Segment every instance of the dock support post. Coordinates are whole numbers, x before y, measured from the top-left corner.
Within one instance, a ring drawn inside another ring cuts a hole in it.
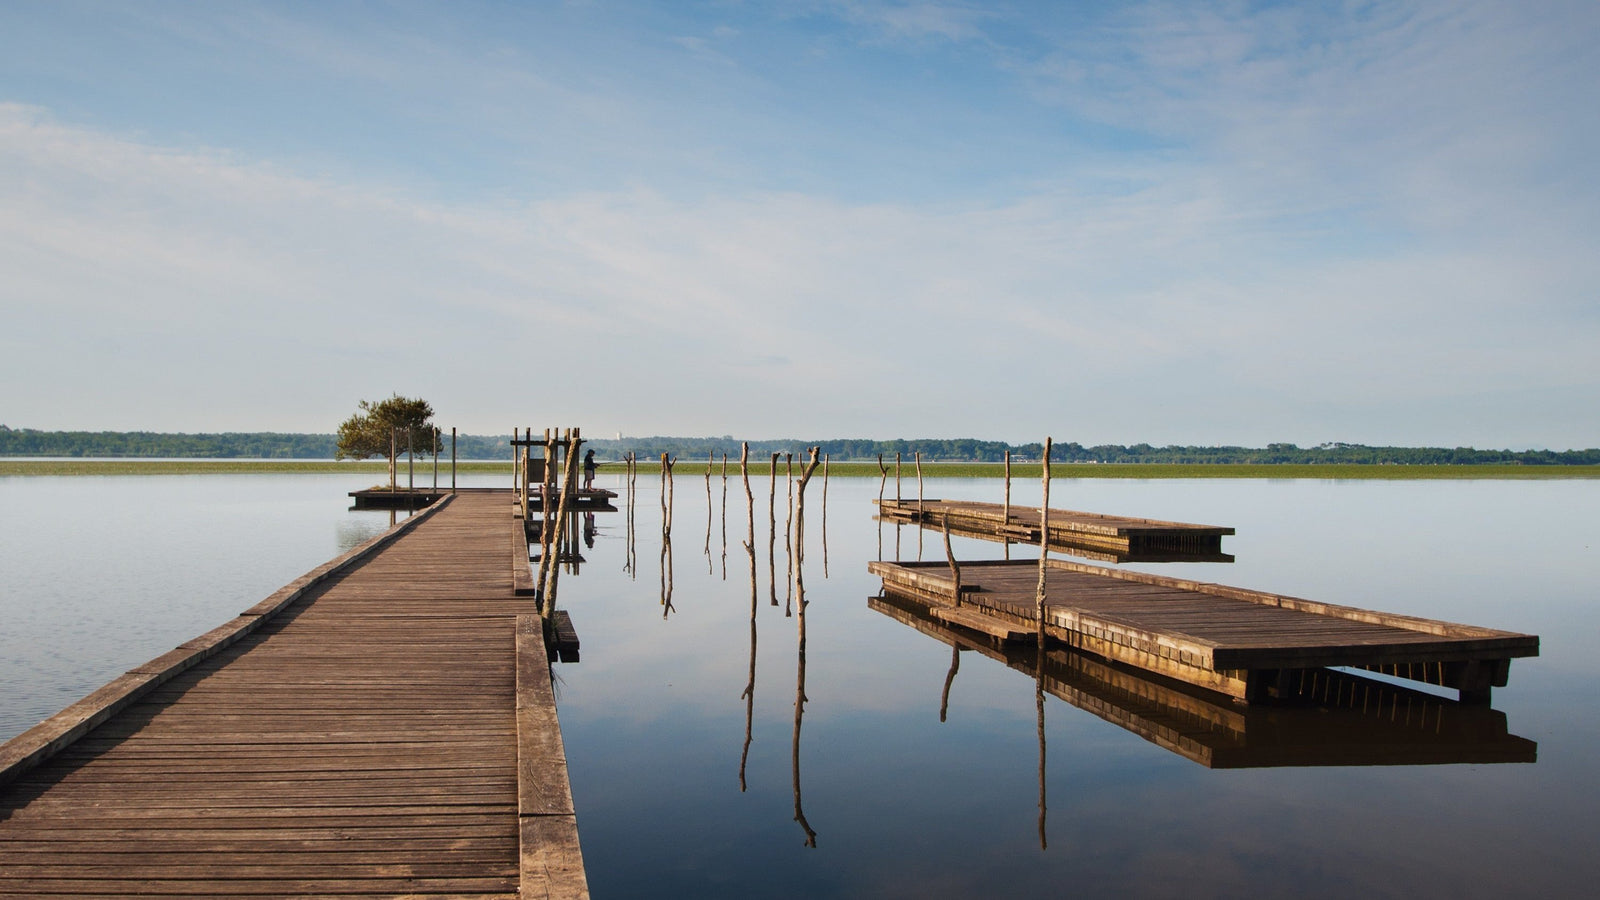
[[[1041,519],[1040,530],[1040,553],[1039,572],[1036,593],[1036,618],[1038,626],[1038,643],[1041,648],[1045,642],[1046,586],[1049,541],[1048,528],[1049,515],[1050,463],[1052,440],[1048,435],[1044,442],[1042,472],[1042,498],[1040,512]]]
[[[451,477],[451,494],[456,493],[457,455],[457,428],[452,426],[452,454]]]

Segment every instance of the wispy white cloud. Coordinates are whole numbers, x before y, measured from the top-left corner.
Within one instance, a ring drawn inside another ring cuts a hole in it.
[[[0,295],[10,323],[5,379],[15,382],[66,354],[103,358],[115,373],[86,400],[72,381],[11,404],[19,424],[142,426],[151,391],[179,391],[165,415],[216,423],[227,398],[263,383],[283,385],[283,427],[310,427],[362,396],[421,382],[438,404],[495,428],[498,410],[517,407],[541,366],[582,375],[551,401],[577,414],[603,408],[628,432],[880,433],[886,409],[922,424],[916,431],[1006,433],[1046,416],[1104,430],[1104,439],[1259,432],[1249,392],[1283,393],[1284,405],[1353,403],[1371,413],[1388,400],[1418,402],[1510,384],[1552,388],[1600,382],[1600,367],[1588,351],[1594,328],[1538,315],[1542,274],[1519,258],[1401,258],[1286,266],[1256,252],[1262,236],[1214,197],[1157,190],[1110,197],[1045,192],[1008,207],[931,211],[892,205],[851,205],[794,194],[752,194],[682,202],[643,190],[581,195],[506,209],[426,203],[395,193],[319,181],[217,154],[171,151],[72,127],[13,104],[0,110],[0,161],[14,178],[0,205],[3,265],[14,276]],[[1167,417],[1138,431],[1117,409]],[[1269,429],[1303,428],[1290,411],[1277,410]],[[259,410],[241,410],[235,427],[259,427]],[[93,420],[62,421],[62,408]],[[973,362],[994,375],[972,378]]]

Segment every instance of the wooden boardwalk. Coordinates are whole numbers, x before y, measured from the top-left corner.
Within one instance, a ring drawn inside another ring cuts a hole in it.
[[[584,897],[587,893],[540,620],[532,599],[514,595],[512,561],[521,522],[512,517],[508,491],[449,496],[346,564],[288,587],[228,625],[135,671],[0,748],[0,840],[0,895],[107,897],[148,896],[339,896]]]
[[[1236,533],[1231,527],[1184,523],[1126,517],[1052,508],[1049,513],[1050,547],[1055,550],[1117,561],[1205,561],[1232,562],[1233,556],[1221,552],[1221,537]],[[882,500],[879,515],[889,520],[910,523],[938,529],[948,525],[952,534],[1016,543],[1040,544],[1040,510],[1036,507],[1010,506],[988,502],[927,499]]]
[[[1291,705],[1245,706],[1067,648],[1053,647],[1041,654],[1032,646],[1003,646],[936,619],[927,603],[892,595],[868,600],[869,607],[964,653],[976,653],[1002,663],[1036,681],[1042,690],[1171,752],[1209,768],[1526,763],[1537,761],[1537,743],[1509,733],[1505,713],[1328,669],[1304,671],[1295,680]],[[945,689],[946,702],[960,662],[954,658]]]
[[[1291,693],[1296,672],[1333,666],[1359,667],[1460,690],[1463,699],[1488,703],[1491,686],[1505,686],[1511,658],[1538,655],[1538,637],[1355,608],[1244,589],[1049,559],[1045,619],[1047,634],[1068,646],[1247,701],[1262,700]],[[968,627],[1006,638],[1037,626],[1036,599],[1039,563],[1035,561],[960,563],[958,580],[947,563],[869,563],[869,571],[882,577],[885,590],[976,617]]]

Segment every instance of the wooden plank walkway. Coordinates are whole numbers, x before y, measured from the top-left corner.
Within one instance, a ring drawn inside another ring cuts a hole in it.
[[[464,494],[442,500],[405,533],[324,580],[269,600],[223,630],[253,622],[231,645],[179,672],[187,647],[131,673],[134,680],[165,671],[119,702],[105,702],[112,717],[42,760],[28,760],[65,723],[49,721],[0,748],[6,783],[0,790],[0,895],[143,896],[587,896],[540,618],[531,599],[516,598],[509,561],[521,523],[512,517],[508,491]]]
[[[1367,610],[1244,589],[1049,559],[1045,627],[1050,636],[1074,648],[1252,702],[1287,693],[1294,672],[1332,666],[1362,667],[1460,690],[1462,698],[1488,703],[1491,686],[1505,686],[1511,658],[1538,655],[1538,638],[1534,636]],[[960,562],[960,592],[946,562],[872,562],[868,570],[882,577],[885,590],[940,605],[953,605],[1017,624],[1036,623],[1037,561]]]
[[[1161,747],[1209,768],[1526,763],[1537,761],[1537,743],[1509,733],[1505,713],[1333,670],[1305,671],[1293,686],[1295,706],[1242,706],[1073,650],[1054,646],[1041,656],[1033,647],[1002,646],[952,627],[933,616],[940,608],[913,599],[889,596],[869,599],[869,607],[962,652],[975,652],[1023,673],[1050,694]]]
[[[1231,527],[1184,523],[1126,517],[1052,508],[1049,514],[1050,546],[1056,550],[1120,562],[1139,561],[1207,561],[1232,562],[1233,556],[1221,552],[1221,537],[1236,533]],[[975,501],[927,499],[884,499],[878,510],[885,519],[939,529],[948,524],[951,533],[999,541],[1034,544],[1040,543],[1040,509]]]

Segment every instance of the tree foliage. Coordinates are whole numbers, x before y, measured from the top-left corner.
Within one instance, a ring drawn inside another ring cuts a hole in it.
[[[374,402],[363,400],[359,402],[357,412],[339,426],[335,451],[335,459],[363,459],[379,456],[389,458],[392,465],[394,456],[409,449],[415,456],[431,456],[441,449],[439,429],[432,423],[433,409],[425,400],[401,397],[397,394],[385,400]]]

